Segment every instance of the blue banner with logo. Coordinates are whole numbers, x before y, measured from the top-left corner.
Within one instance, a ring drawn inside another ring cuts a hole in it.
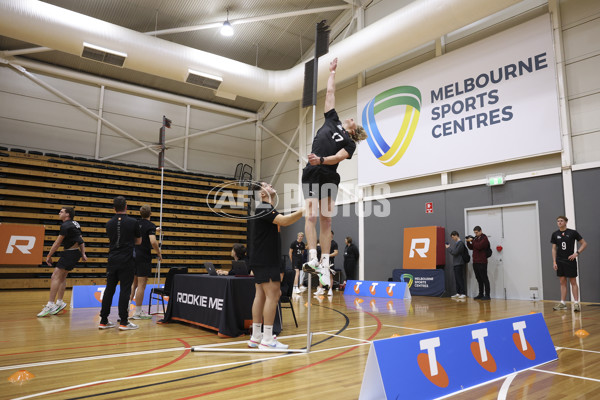
[[[428,399],[441,397],[489,381],[552,361],[557,359],[557,354],[542,314],[538,313],[494,321],[399,337],[374,341],[369,352],[359,399]]]
[[[412,296],[433,296],[438,297],[443,295],[445,291],[445,280],[444,271],[440,269],[393,269],[392,280],[400,282],[406,282]]]
[[[88,286],[74,286],[73,288],[71,302],[71,308],[85,308],[100,307],[101,305],[102,299],[106,285],[92,285]],[[152,284],[148,284],[144,290],[143,305],[148,305],[149,301],[149,296],[151,288],[158,287],[158,285]],[[115,293],[112,302],[112,306],[118,306],[118,301],[120,293],[120,285],[117,285]],[[131,304],[135,304],[134,300]]]
[[[350,295],[372,297],[394,298],[398,298],[402,299],[411,297],[406,282],[369,281],[352,280],[348,280],[344,291],[344,295]]]

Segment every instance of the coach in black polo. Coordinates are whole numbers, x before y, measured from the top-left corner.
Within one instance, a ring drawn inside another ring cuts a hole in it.
[[[118,283],[120,282],[120,293],[118,305],[120,322],[119,330],[128,330],[137,329],[138,326],[128,321],[128,304],[135,271],[134,252],[134,245],[141,244],[141,235],[139,225],[135,219],[127,215],[127,206],[125,197],[117,196],[113,202],[116,214],[106,223],[106,230],[110,245],[107,266],[107,282],[102,301],[99,329],[107,329],[117,326],[108,320],[113,297]]]

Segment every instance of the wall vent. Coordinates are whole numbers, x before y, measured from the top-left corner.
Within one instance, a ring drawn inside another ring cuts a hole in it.
[[[116,66],[122,67],[128,54],[108,49],[98,46],[94,45],[84,42],[83,52],[81,56],[85,58]]]
[[[215,90],[218,89],[223,80],[221,77],[189,69],[188,70],[188,74],[186,78],[186,82],[192,84]]]

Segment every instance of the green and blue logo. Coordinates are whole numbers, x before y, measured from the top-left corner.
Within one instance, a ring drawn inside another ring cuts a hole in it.
[[[377,95],[366,104],[362,112],[362,124],[368,134],[367,141],[372,152],[381,163],[387,166],[393,166],[400,160],[405,153],[414,135],[419,119],[422,99],[420,91],[416,87],[410,86],[400,86],[387,90]],[[391,146],[385,140],[376,121],[376,115],[381,112],[389,108],[397,106],[404,108],[404,114],[399,131]]]

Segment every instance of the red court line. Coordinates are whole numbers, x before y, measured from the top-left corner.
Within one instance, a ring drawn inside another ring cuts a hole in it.
[[[22,352],[14,353],[0,354],[0,357],[5,356],[21,355],[25,354],[36,353],[48,352],[69,350],[80,349],[92,348],[96,347],[117,346],[131,344],[146,343],[150,343],[159,341],[176,340],[181,340],[178,338],[167,338],[163,339],[158,339],[139,341],[131,342],[109,343],[97,345],[80,346],[76,347],[59,348],[42,350],[38,350]],[[185,338],[213,337],[216,335],[212,334],[208,334],[206,335],[199,335],[184,337]]]
[[[185,349],[184,353],[183,353],[177,358],[169,362],[154,368],[135,374],[129,376],[134,376],[146,374],[153,371],[160,369],[175,363],[179,361],[189,354],[191,351],[191,346],[185,341],[181,339],[177,338],[177,340],[181,342],[184,345]]]
[[[175,359],[166,363],[146,371],[140,372],[135,374],[127,375],[126,377],[138,376],[166,367],[175,363],[179,361],[189,354],[191,350],[190,345],[186,342],[179,338],[175,339],[179,341],[185,345],[186,347],[185,351],[181,355]],[[55,393],[60,393],[87,388],[104,384],[110,383],[112,382],[103,382],[101,383],[91,384],[75,388],[66,389]]]
[[[247,386],[269,380],[283,376],[309,368],[334,359],[341,356],[354,350],[359,347],[353,347],[346,350],[317,362],[297,368],[292,370],[268,377],[262,378],[257,380],[244,383],[229,387],[218,389],[213,391],[191,396],[178,399],[179,400],[186,400],[199,397],[215,394],[242,387]],[[371,340],[380,332],[382,325],[381,321],[374,315],[366,311],[364,312],[374,318],[377,322],[377,328],[375,331],[367,340]]]

